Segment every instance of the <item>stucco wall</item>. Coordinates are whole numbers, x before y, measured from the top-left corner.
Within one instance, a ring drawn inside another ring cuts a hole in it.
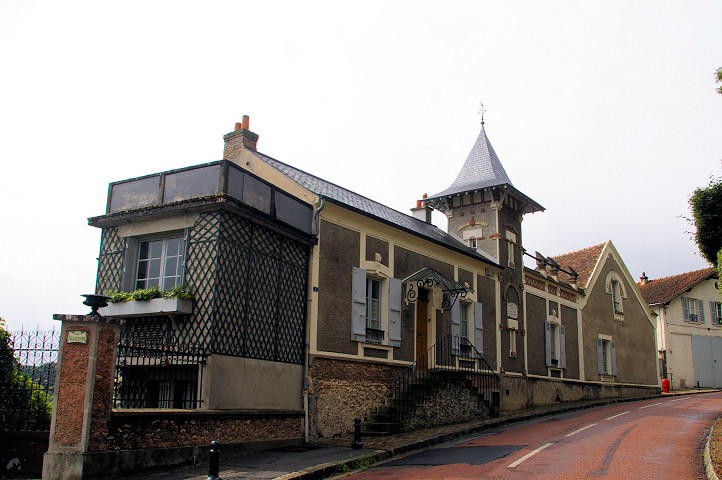
[[[528,366],[528,370],[529,374],[546,376],[548,371],[546,364],[544,323],[546,320],[546,299],[527,292],[526,314],[527,348],[529,353]]]
[[[618,374],[614,381],[622,383],[657,385],[657,358],[654,327],[645,313],[645,308],[637,299],[621,267],[610,254],[603,262],[598,279],[587,293],[587,302],[582,311],[583,323],[584,355],[585,375],[587,380],[595,381],[600,379],[597,366],[596,343],[599,334],[609,335],[616,344],[616,355]],[[605,280],[608,273],[613,270],[618,273],[628,297],[623,299],[624,315],[624,323],[615,321],[611,296],[605,290]]]
[[[578,310],[561,304],[561,320],[562,324],[565,328],[565,338],[566,368],[564,371],[564,378],[580,379],[579,358],[578,325]]]
[[[319,286],[318,299],[318,351],[357,354],[357,343],[351,340],[351,316],[352,268],[359,267],[360,233],[330,222],[322,221],[319,242],[319,276],[322,282]]]
[[[303,408],[302,393],[303,370],[301,365],[252,359],[214,354],[208,357],[204,373],[202,398],[206,400],[207,409],[276,409],[297,410]]]
[[[482,305],[482,310],[484,354],[483,355],[488,364],[495,370],[497,369],[497,331],[498,327],[496,311],[496,299],[497,295],[496,286],[494,279],[481,275],[477,275],[477,299]]]

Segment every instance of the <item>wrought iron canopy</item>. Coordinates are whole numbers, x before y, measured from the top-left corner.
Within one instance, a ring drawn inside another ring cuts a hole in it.
[[[416,302],[419,297],[419,289],[424,287],[429,288],[439,287],[443,294],[442,309],[446,311],[450,310],[456,301],[458,297],[465,298],[468,293],[474,291],[465,285],[449,278],[429,266],[413,274],[402,280],[403,283],[407,284],[406,291],[406,300],[412,303]]]

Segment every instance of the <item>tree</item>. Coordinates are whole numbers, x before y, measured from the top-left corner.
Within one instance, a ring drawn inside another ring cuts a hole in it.
[[[696,229],[694,238],[703,257],[712,265],[717,265],[717,255],[722,247],[722,177],[711,179],[707,187],[695,189],[689,201],[693,217],[692,222]]]
[[[716,70],[716,83],[720,84],[722,83],[722,67],[721,67]],[[717,87],[717,92],[722,95],[722,85],[718,86],[720,87]]]

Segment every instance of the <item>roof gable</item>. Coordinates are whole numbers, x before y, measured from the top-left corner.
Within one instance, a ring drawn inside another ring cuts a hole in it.
[[[708,268],[684,273],[657,279],[649,280],[645,285],[637,284],[646,302],[650,305],[659,304],[668,302],[677,296],[685,292],[699,283],[709,278],[714,277],[715,273],[714,268],[710,267]]]
[[[586,289],[596,266],[607,242],[599,244],[583,249],[550,257],[563,269],[570,266],[579,275],[576,283],[579,288]],[[573,278],[565,272],[559,271],[558,277],[560,281],[567,283],[573,283]]]

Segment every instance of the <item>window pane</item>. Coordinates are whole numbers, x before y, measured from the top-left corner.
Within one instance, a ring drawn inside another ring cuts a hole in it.
[[[151,242],[149,247],[150,251],[150,258],[160,258],[162,254],[162,249],[163,241],[161,240],[156,240]]]
[[[180,243],[181,238],[177,237],[176,238],[172,238],[168,239],[167,244],[166,253],[168,256],[177,255],[179,251]]]
[[[175,276],[177,272],[178,257],[170,257],[166,259],[164,274],[167,276]]]
[[[146,259],[148,258],[149,246],[149,242],[141,242],[140,247],[139,259]]]
[[[154,259],[149,261],[148,268],[148,272],[147,277],[152,278],[159,278],[160,276],[160,269],[161,263],[160,259]]]

